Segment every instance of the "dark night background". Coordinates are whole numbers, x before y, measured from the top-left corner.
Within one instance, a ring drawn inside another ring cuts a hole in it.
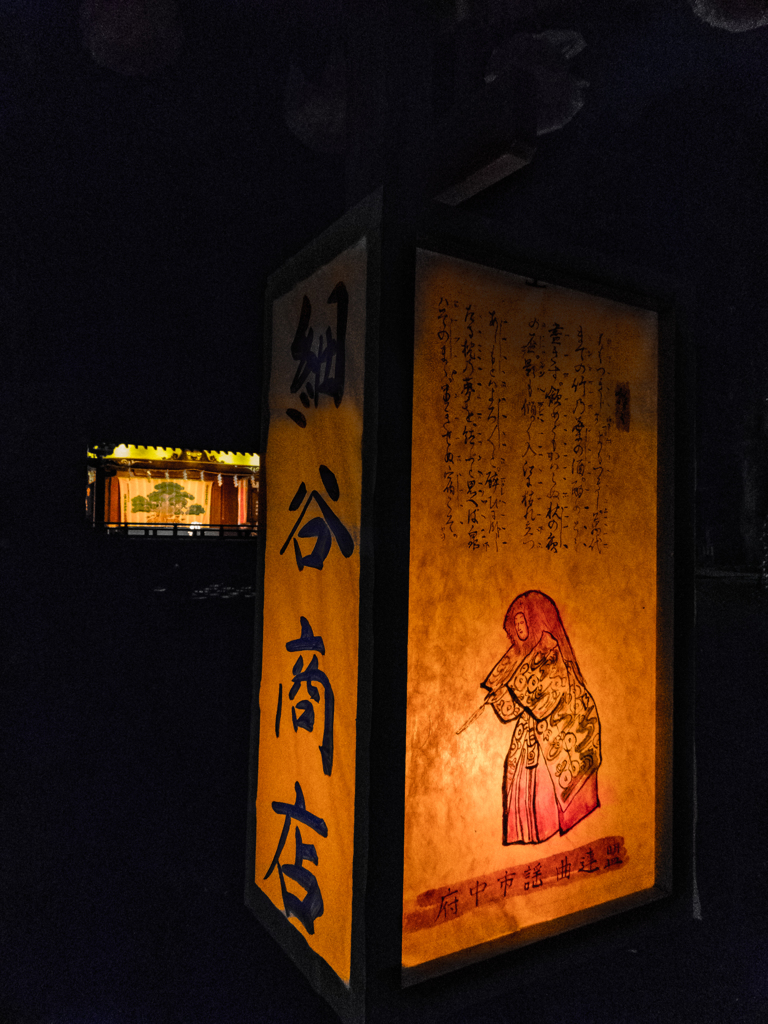
[[[198,544],[105,537],[84,526],[85,449],[93,440],[253,451],[259,447],[263,296],[267,275],[341,214],[357,188],[331,115],[308,120],[295,83],[339,97],[339,78],[329,62],[367,6],[350,0],[158,0],[149,6],[170,16],[145,36],[124,42],[132,21],[113,26],[116,8],[142,13],[140,0],[3,0],[0,11],[2,418],[4,651],[0,1024],[164,1024],[334,1021],[333,1014],[242,905],[253,642],[256,546],[245,542]],[[426,10],[436,46],[432,91],[437,114],[477,87],[494,39],[570,28],[587,42],[571,62],[573,79],[587,81],[582,110],[539,138],[531,164],[465,204],[543,251],[582,247],[654,272],[680,288],[680,330],[696,354],[697,510],[696,719],[700,920],[634,948],[620,948],[546,989],[525,986],[452,1020],[621,1022],[758,1021],[768,1005],[765,721],[768,647],[760,533],[768,508],[768,380],[766,242],[768,127],[768,26],[739,31],[766,9],[756,0],[612,0],[477,0],[465,3],[392,1],[391,33],[379,41],[389,81],[412,74],[409,19]],[[239,597],[191,600],[193,589],[235,586]],[[347,95],[360,87],[360,63],[347,70]],[[371,134],[349,114],[347,140]],[[703,17],[717,8],[733,20],[724,28]]]

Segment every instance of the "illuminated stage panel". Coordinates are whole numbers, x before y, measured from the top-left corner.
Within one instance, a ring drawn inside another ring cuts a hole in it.
[[[233,527],[240,536],[255,536],[258,524],[260,458],[256,453],[148,446],[95,444],[88,449],[88,477],[86,497],[86,518],[93,526],[106,526],[109,531],[138,536],[221,536],[223,527]],[[172,527],[171,532],[161,531],[157,527]]]
[[[513,945],[581,922],[590,911],[624,898],[653,899],[664,886],[657,867],[657,589],[658,323],[653,312],[419,249],[417,263],[413,428],[411,513],[406,790],[402,964],[408,969],[505,938]]]

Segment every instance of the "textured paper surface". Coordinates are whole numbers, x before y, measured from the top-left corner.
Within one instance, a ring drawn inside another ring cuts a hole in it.
[[[655,877],[657,319],[654,313],[420,250],[418,258],[413,427],[404,892],[403,966],[408,967],[651,887]],[[545,594],[557,607],[563,630],[559,647],[569,645],[600,720],[601,763],[594,777],[600,804],[570,828],[541,842],[503,843],[504,764],[517,725],[502,723],[489,706],[458,736],[457,732],[487,695],[479,686],[511,646],[503,624],[513,599],[531,590]],[[590,847],[603,858],[596,867],[584,859]]]
[[[288,892],[303,902],[305,917],[287,915],[302,936],[346,983],[350,978],[359,614],[359,540],[361,503],[366,250],[364,239],[274,302],[269,436],[265,458],[267,518],[259,752],[256,816],[255,882],[281,911],[286,912],[280,874]],[[327,737],[329,687],[333,694],[332,765],[321,749]],[[297,806],[299,784],[308,818],[289,816],[272,803]],[[278,866],[272,864],[288,820],[288,828]],[[344,326],[343,301],[337,286],[346,288],[348,320]],[[302,638],[302,616],[311,630],[312,639]],[[336,356],[331,360],[328,345],[336,345]],[[340,336],[345,340],[342,372]],[[314,916],[320,895],[323,913]],[[324,554],[321,535],[331,542]],[[339,379],[343,376],[343,392],[339,398]]]

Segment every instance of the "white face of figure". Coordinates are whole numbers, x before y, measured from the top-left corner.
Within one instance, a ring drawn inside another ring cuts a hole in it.
[[[522,612],[518,612],[514,618],[514,623],[515,629],[520,640],[523,640],[527,639],[529,634],[527,621],[524,614]]]

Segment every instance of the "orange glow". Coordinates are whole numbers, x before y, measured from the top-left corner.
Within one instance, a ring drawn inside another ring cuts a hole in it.
[[[365,323],[365,242],[360,242],[274,302],[269,433],[265,459],[269,488],[265,575],[254,881],[311,946],[346,983],[350,978],[358,662],[362,432]],[[294,387],[298,367],[291,347],[304,310],[306,314],[305,336],[326,338],[326,330],[339,335],[337,312],[327,298],[344,281],[349,297],[343,396],[338,403],[326,392],[302,405]],[[330,521],[335,525],[325,532],[330,545],[325,555],[314,557],[314,544]],[[298,872],[292,868],[299,849],[298,828],[302,844],[312,844],[314,858],[306,852]],[[287,817],[286,807],[293,807],[294,818]]]
[[[505,936],[524,942],[526,929],[654,887],[656,879],[656,613],[657,321],[654,313],[420,250],[418,255],[412,458],[410,588],[402,963],[407,968]]]

